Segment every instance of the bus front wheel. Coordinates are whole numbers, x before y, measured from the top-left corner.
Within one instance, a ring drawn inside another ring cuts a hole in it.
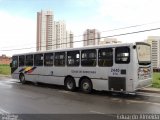
[[[74,78],[70,77],[67,77],[64,84],[67,90],[72,91],[74,91],[76,87],[75,81]]]
[[[24,74],[20,74],[19,78],[21,83],[24,84],[25,84],[26,80],[25,82],[25,78]]]
[[[80,86],[82,91],[85,93],[91,93],[92,91],[92,84],[91,80],[87,79],[89,78],[84,78],[81,82]]]

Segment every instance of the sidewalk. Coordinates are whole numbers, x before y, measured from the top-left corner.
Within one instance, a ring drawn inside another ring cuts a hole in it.
[[[147,88],[143,88],[137,91],[141,92],[145,92],[148,93],[146,92],[151,93],[159,93],[160,95],[160,88],[158,88],[146,87]]]
[[[0,74],[0,77],[6,77],[11,78],[11,75],[6,75]]]

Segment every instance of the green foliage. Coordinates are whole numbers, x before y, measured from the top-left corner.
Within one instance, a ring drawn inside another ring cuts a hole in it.
[[[11,74],[11,70],[9,65],[0,64],[0,74],[6,75],[10,75]]]
[[[156,88],[160,88],[160,72],[154,72],[153,74],[152,87]]]

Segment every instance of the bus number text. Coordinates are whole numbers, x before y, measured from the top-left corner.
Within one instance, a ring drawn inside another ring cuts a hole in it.
[[[118,69],[114,68],[112,68],[111,71],[112,74],[113,72],[113,75],[118,75],[120,71],[119,67]]]

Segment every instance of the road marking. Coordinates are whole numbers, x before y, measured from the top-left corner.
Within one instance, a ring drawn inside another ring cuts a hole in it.
[[[60,90],[57,92],[65,93],[69,93],[69,91]]]
[[[138,95],[151,97],[160,97],[159,94],[153,93],[148,94],[150,93],[146,93],[140,92],[140,95],[138,92]],[[155,95],[150,95],[153,94]]]
[[[121,100],[118,98],[111,98],[111,100],[116,101]]]
[[[0,81],[0,82],[5,83],[16,83],[20,81],[14,80],[10,79],[12,80],[6,80]]]
[[[9,112],[5,110],[0,108],[0,113],[4,114],[2,113],[6,114],[9,114]]]
[[[12,86],[13,85],[9,85],[4,83],[0,83],[0,84],[2,87],[6,87],[11,88]]]
[[[58,92],[67,94],[71,95],[75,95],[74,92],[67,91],[61,90],[58,91]]]
[[[160,106],[160,103],[152,102],[143,101],[139,100],[123,100],[126,101],[126,104],[136,103],[140,103],[143,104],[141,103],[145,104],[149,104],[156,105]],[[122,102],[124,101],[118,98],[114,98],[110,100],[113,100],[111,101],[118,102]],[[155,97],[156,97],[156,96],[155,95]]]
[[[18,83],[18,81],[5,81],[5,83]]]
[[[90,112],[96,114],[105,114],[105,113],[97,111],[91,111],[93,110],[89,111]]]
[[[140,103],[151,104],[160,106],[160,103],[149,102],[145,101],[138,101],[130,100],[126,100],[129,102],[136,103]]]

